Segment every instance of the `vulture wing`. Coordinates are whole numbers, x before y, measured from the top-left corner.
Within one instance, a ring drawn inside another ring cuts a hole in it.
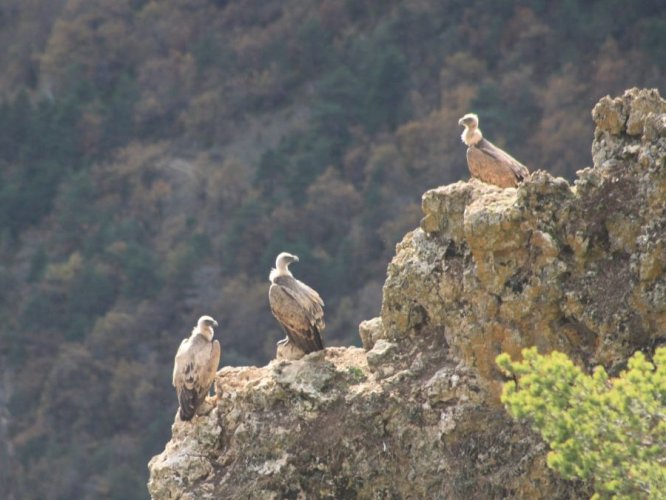
[[[281,276],[275,279],[269,290],[269,300],[272,313],[285,330],[290,340],[306,353],[324,349],[321,337],[321,332],[325,326],[322,300],[316,291],[290,276]]]
[[[467,152],[467,160],[470,173],[481,180],[502,187],[515,187],[518,183],[523,181],[529,174],[528,168],[510,155],[484,138],[475,145],[468,147]]]
[[[176,388],[180,409],[180,417],[183,421],[192,419],[198,408],[205,399],[214,380],[220,357],[220,345],[218,341],[209,342],[200,334],[183,341],[176,355],[174,366],[173,383]]]

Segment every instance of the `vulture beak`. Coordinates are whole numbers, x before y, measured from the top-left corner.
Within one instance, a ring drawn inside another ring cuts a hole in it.
[[[462,117],[460,120],[459,118],[458,124],[459,126],[464,127],[465,125],[464,120]]]
[[[218,327],[218,322],[215,320],[213,320],[213,325],[216,327]]]
[[[299,257],[295,255],[293,255],[293,262],[299,262]]]

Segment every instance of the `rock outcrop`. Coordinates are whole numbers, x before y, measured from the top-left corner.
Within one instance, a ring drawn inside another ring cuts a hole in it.
[[[601,363],[613,374],[622,369],[629,355],[639,349],[649,351],[666,338],[666,104],[655,90],[631,89],[620,98],[605,97],[594,107],[593,167],[580,171],[574,185],[539,170],[519,188],[500,189],[474,180],[433,189],[424,194],[421,227],[404,236],[387,271],[381,316],[360,324],[363,348],[330,348],[294,361],[275,361],[264,367],[222,368],[216,380],[217,403],[210,414],[196,417],[192,422],[173,422],[173,436],[163,453],[151,459],[149,489],[153,498],[589,498],[589,486],[557,478],[545,465],[546,446],[526,425],[511,421],[498,401],[502,378],[493,360],[503,350],[517,356],[523,347],[535,345],[542,351],[560,350],[587,367]]]

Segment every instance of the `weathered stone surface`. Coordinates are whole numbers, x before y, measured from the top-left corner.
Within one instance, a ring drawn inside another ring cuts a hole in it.
[[[592,116],[598,128],[611,134],[616,135],[620,134],[626,124],[627,116],[624,109],[623,103],[621,98],[617,98],[613,99],[609,96],[604,96],[594,107],[592,111]]]
[[[649,114],[654,113],[662,114],[666,112],[666,104],[659,94],[658,89],[642,90],[634,88],[625,92],[622,98],[625,109],[629,110],[626,126],[626,131],[628,135],[635,136],[642,135],[644,130],[644,125]]]
[[[296,360],[300,359],[304,357],[306,353],[292,342],[287,342],[279,341],[276,347],[276,360]]]
[[[219,424],[218,411],[216,407],[209,415],[195,416],[191,422],[182,422],[177,415],[172,428],[172,438],[163,453],[154,457],[149,464],[151,472],[151,495],[156,498],[186,498],[194,500],[206,490],[205,498],[213,498],[213,485],[201,485],[197,489],[197,493],[192,493],[195,486],[209,477],[213,471],[213,464],[206,460],[202,460],[201,450],[212,443],[216,443],[219,438],[221,430]],[[174,493],[174,487],[178,489],[178,494]]]
[[[362,321],[359,325],[359,335],[362,341],[363,347],[367,350],[372,349],[377,340],[384,338],[384,331],[382,322],[380,316],[369,320]]]
[[[517,189],[500,189],[474,180],[437,188],[424,194],[421,227],[407,234],[397,246],[384,284],[381,316],[359,326],[364,348],[330,348],[295,361],[275,361],[265,367],[223,368],[216,379],[217,405],[211,413],[197,417],[190,423],[176,421],[165,451],[151,460],[149,489],[153,498],[589,498],[589,486],[559,479],[545,465],[546,446],[526,426],[510,421],[497,399],[503,380],[493,362],[502,350],[517,356],[523,347],[536,345],[543,353],[557,348],[587,368],[599,363],[616,374],[636,349],[650,350],[666,340],[666,140],[661,128],[665,104],[655,91],[631,89],[620,99],[603,98],[592,113],[597,126],[592,150],[594,167],[581,170],[574,185],[539,170]]]

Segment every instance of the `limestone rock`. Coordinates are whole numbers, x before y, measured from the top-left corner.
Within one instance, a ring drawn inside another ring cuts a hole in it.
[[[501,351],[516,357],[522,348],[535,345],[542,352],[561,350],[587,369],[599,363],[615,375],[636,349],[650,350],[663,339],[666,323],[666,142],[664,120],[666,104],[654,90],[631,89],[620,98],[603,98],[594,109],[593,167],[580,170],[574,186],[543,171],[532,172],[529,180],[515,189],[502,189],[473,180],[432,189],[423,195],[423,221],[398,244],[384,283],[381,317],[361,323],[359,330],[364,348],[329,348],[297,360],[279,359],[264,367],[223,368],[216,378],[217,405],[209,414],[172,425],[172,438],[162,453],[151,460],[149,489],[153,498],[520,498],[549,499],[590,498],[590,485],[560,479],[545,465],[546,445],[524,425],[511,421],[497,399],[504,379],[493,361]]]
[[[654,113],[663,114],[666,110],[666,104],[661,98],[657,89],[641,90],[634,88],[624,92],[623,99],[624,108],[629,110],[626,126],[627,134],[634,136],[642,135],[644,129],[644,125],[649,114]]]
[[[362,341],[363,347],[367,350],[372,349],[377,341],[378,340],[384,337],[384,331],[382,322],[380,316],[369,320],[362,321],[359,325],[359,335]]]
[[[381,365],[389,363],[396,358],[397,344],[388,341],[384,339],[379,339],[375,344],[372,350],[367,353],[367,360],[370,367],[375,369]]]
[[[192,421],[181,421],[177,415],[172,428],[172,438],[163,453],[154,457],[150,462],[151,478],[148,486],[152,496],[156,498],[172,499],[179,498],[215,498],[215,493],[212,485],[206,488],[198,488],[196,496],[189,491],[194,485],[210,476],[213,471],[213,466],[210,462],[201,459],[201,450],[214,449],[221,432],[217,412],[215,408],[211,413],[205,416],[195,416]]]
[[[592,116],[599,129],[614,135],[619,135],[622,131],[626,123],[627,117],[624,110],[622,99],[620,98],[611,99],[609,95],[599,101],[594,107],[592,111]]]
[[[276,360],[296,360],[300,359],[304,357],[306,353],[292,342],[284,342],[280,341],[277,345],[276,352]]]

